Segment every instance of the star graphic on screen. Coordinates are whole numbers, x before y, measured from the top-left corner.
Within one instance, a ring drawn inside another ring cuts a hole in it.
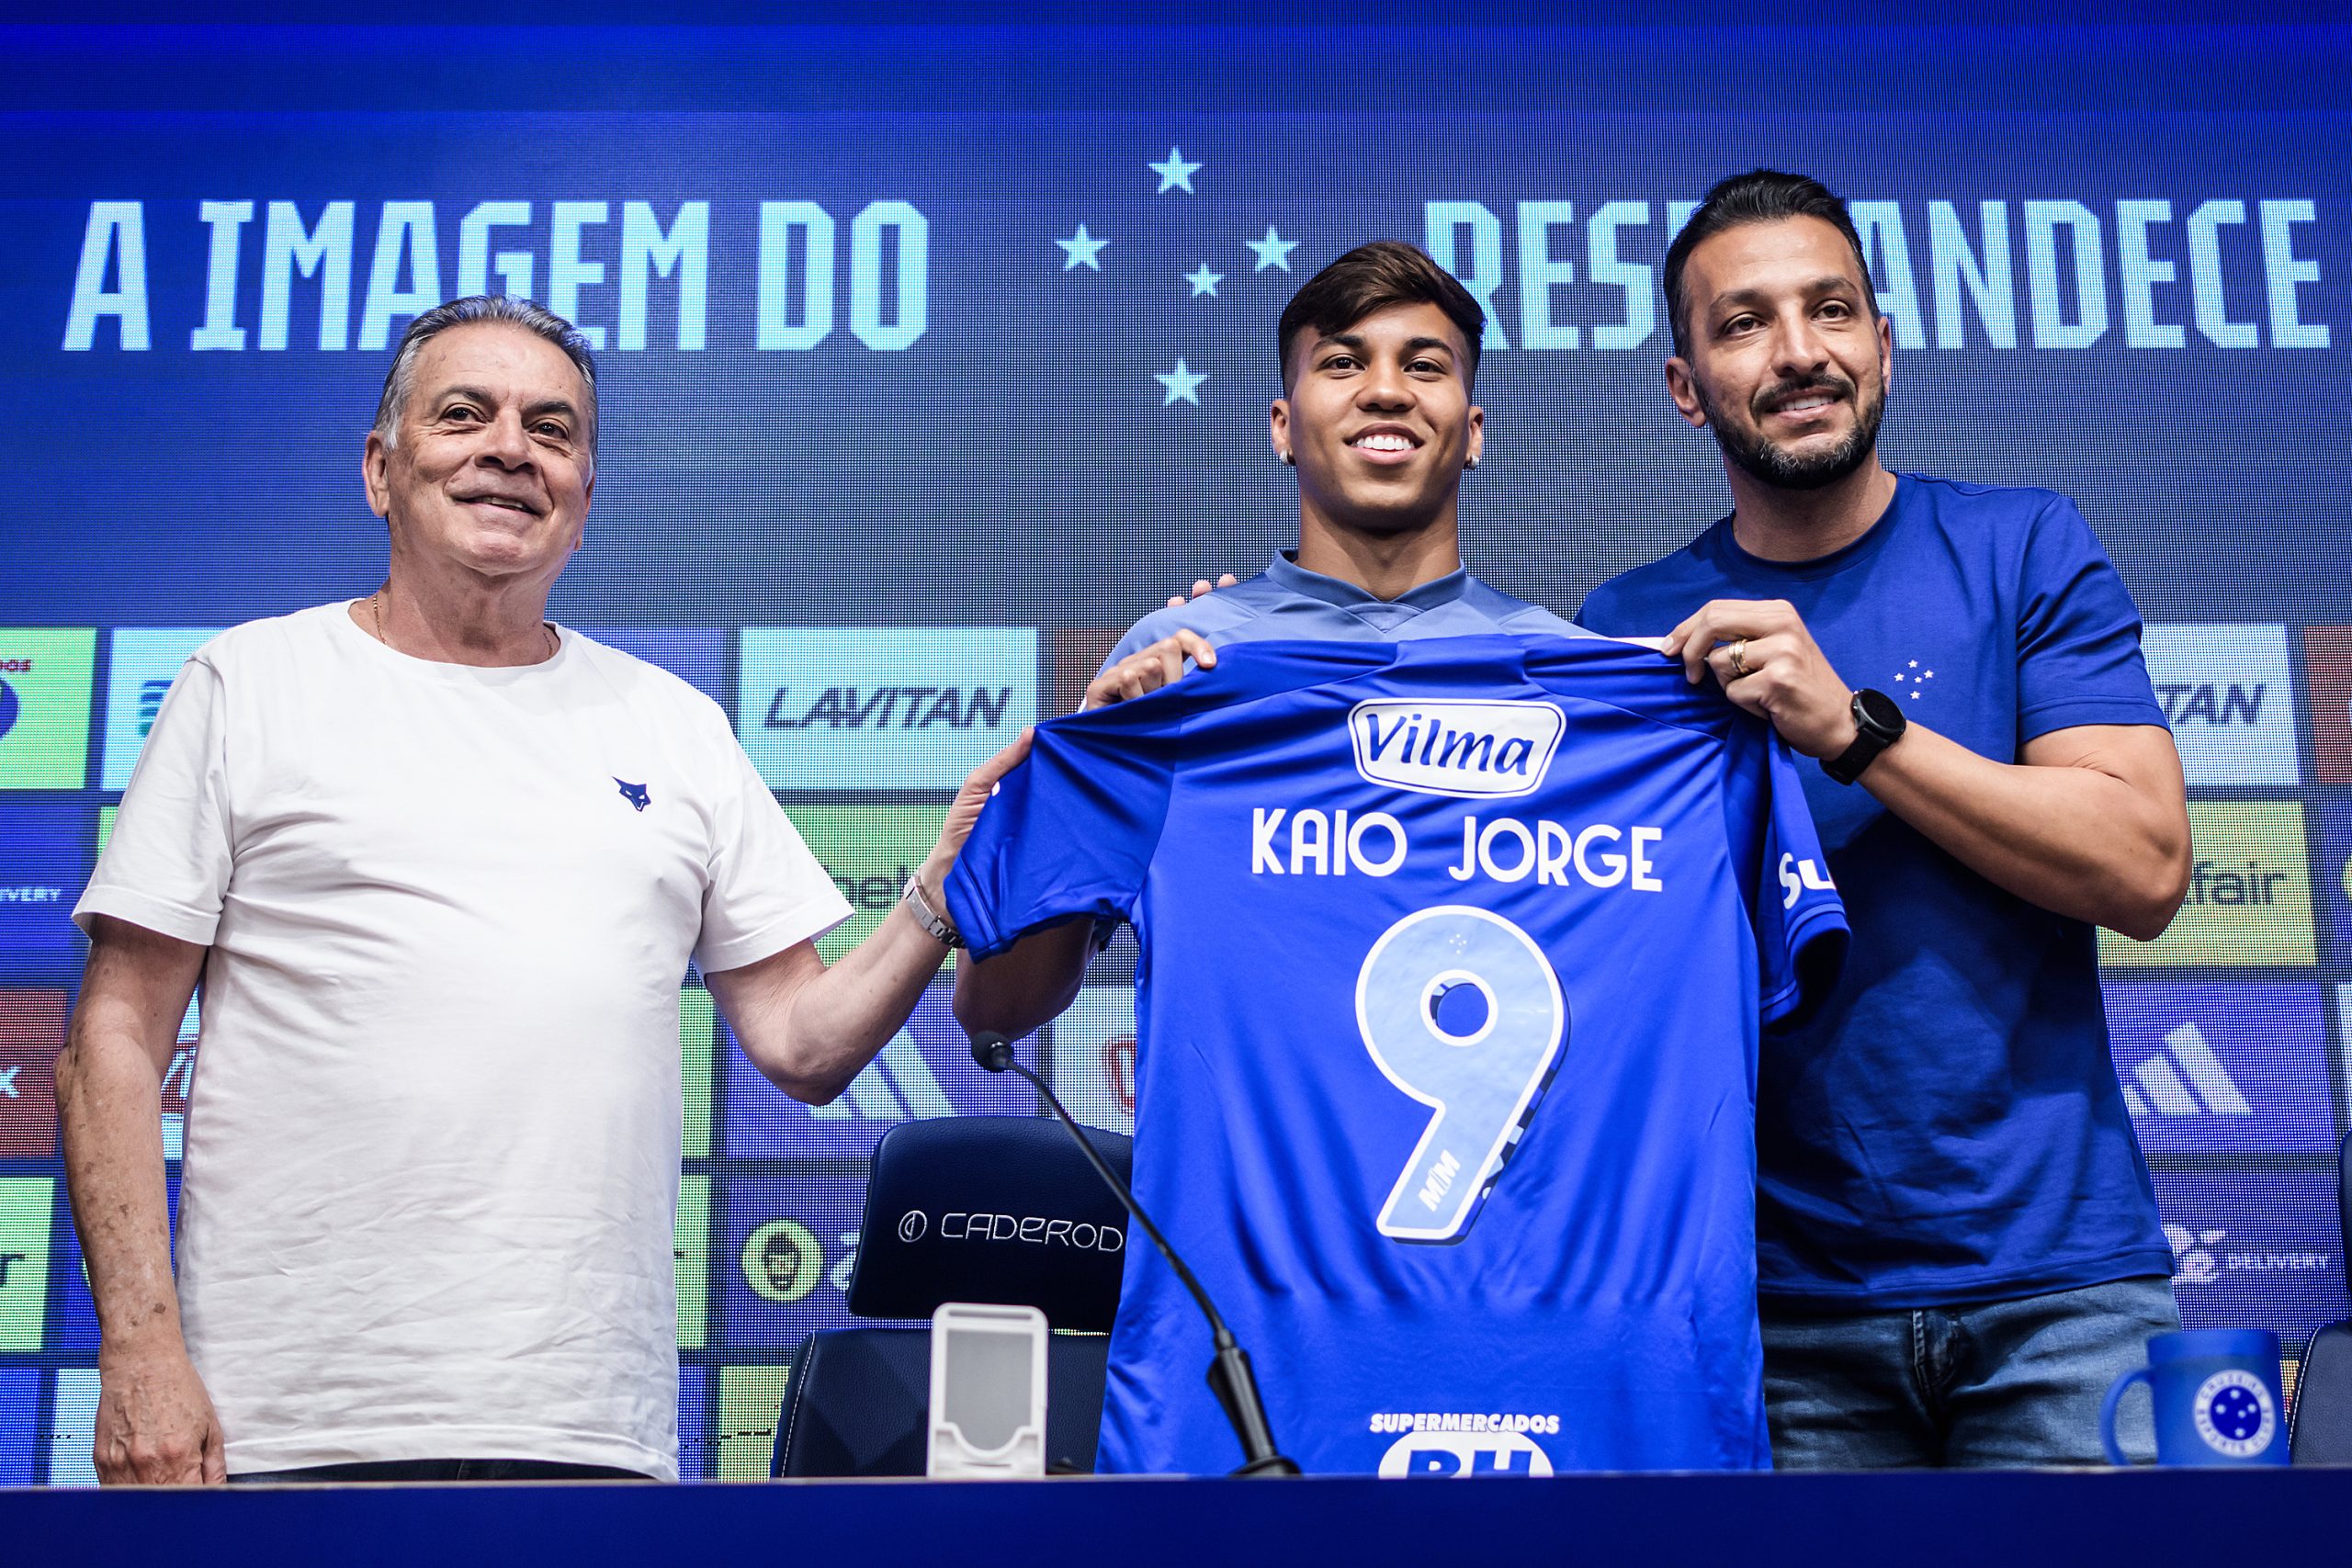
[[[1091,237],[1085,224],[1081,221],[1072,238],[1053,241],[1065,252],[1064,270],[1070,270],[1081,265],[1097,271],[1102,271],[1097,254],[1108,243],[1107,240]]]
[[[1196,271],[1182,276],[1192,287],[1192,298],[1204,296],[1217,297],[1216,286],[1226,275],[1212,271],[1204,261]]]
[[[1271,266],[1288,272],[1290,268],[1288,254],[1300,242],[1282,240],[1273,225],[1270,223],[1263,239],[1245,243],[1257,257],[1253,271],[1262,271]]]
[[[1165,390],[1163,408],[1182,400],[1200,407],[1197,387],[1208,378],[1205,374],[1190,372],[1183,358],[1180,356],[1171,373],[1154,373],[1153,378],[1160,382]]]
[[[1203,167],[1203,164],[1197,161],[1187,162],[1178,148],[1172,146],[1166,162],[1148,164],[1148,167],[1161,177],[1156,194],[1165,193],[1172,189],[1181,189],[1189,194],[1194,193],[1191,176]]]

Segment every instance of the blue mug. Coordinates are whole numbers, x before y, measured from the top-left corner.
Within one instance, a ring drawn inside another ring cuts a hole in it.
[[[2101,1436],[2109,1461],[2120,1466],[2131,1462],[2114,1435],[2120,1400],[2133,1382],[2146,1381],[2153,1397],[2158,1462],[2166,1465],[2230,1466],[2289,1463],[2278,1337],[2270,1331],[2222,1329],[2174,1332],[2148,1340],[2149,1365],[2127,1372],[2116,1380],[2106,1396],[2101,1415]]]

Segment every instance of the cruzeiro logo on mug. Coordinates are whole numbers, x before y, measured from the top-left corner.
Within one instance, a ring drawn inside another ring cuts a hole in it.
[[[2278,1434],[2273,1397],[2260,1378],[2242,1369],[2231,1368],[2215,1372],[2199,1385],[2193,1398],[2191,1415],[2194,1427],[2200,1439],[2215,1451],[2235,1459],[2248,1459],[2266,1451]]]

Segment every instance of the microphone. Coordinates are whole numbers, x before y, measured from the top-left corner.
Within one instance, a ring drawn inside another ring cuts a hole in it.
[[[1206,1377],[1243,1450],[1246,1462],[1232,1474],[1248,1477],[1300,1475],[1299,1467],[1276,1449],[1247,1352],[1239,1346],[1202,1285],[1138,1202],[1126,1183],[1110,1168],[1046,1082],[1016,1059],[1012,1043],[995,1031],[971,1035],[970,1047],[975,1063],[989,1073],[1013,1071],[1038,1089],[1101,1179],[1148,1235],[1193,1297],[1212,1329],[1215,1354]]]

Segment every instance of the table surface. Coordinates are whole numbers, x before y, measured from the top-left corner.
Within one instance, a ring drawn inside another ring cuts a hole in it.
[[[1297,1562],[1492,1565],[1528,1563],[1798,1565],[1902,1563],[1903,1568],[2094,1568],[2104,1563],[2333,1564],[2352,1562],[2352,1467],[2192,1471],[1605,1475],[1417,1482],[1342,1478],[1278,1481],[1077,1478],[1011,1483],[812,1482],[676,1486],[598,1483],[485,1486],[0,1491],[0,1562],[64,1567],[122,1562],[176,1568],[294,1562],[367,1565],[710,1562],[716,1568],[855,1568],[904,1562],[1233,1565]]]

